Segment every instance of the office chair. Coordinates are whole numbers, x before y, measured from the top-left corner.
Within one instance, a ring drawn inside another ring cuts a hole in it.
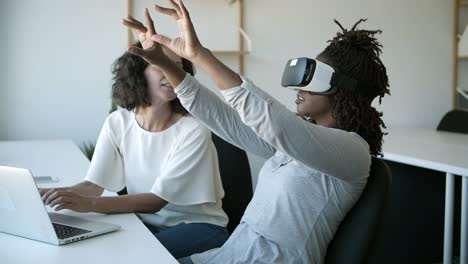
[[[366,259],[370,255],[376,235],[382,227],[383,216],[390,196],[392,178],[391,173],[387,165],[380,159],[372,158],[370,174],[367,184],[360,198],[341,223],[333,239],[328,246],[327,253],[325,259],[325,264],[359,264],[366,263]]]
[[[437,128],[438,131],[444,131],[462,133],[468,134],[468,111],[458,110],[451,110],[444,115]]]
[[[231,234],[240,222],[247,206],[252,198],[253,194],[252,181],[248,159],[245,151],[234,146],[220,138],[216,135],[212,133],[212,139],[217,150],[221,177],[225,194],[223,201],[223,208],[229,218],[229,222],[227,228]]]

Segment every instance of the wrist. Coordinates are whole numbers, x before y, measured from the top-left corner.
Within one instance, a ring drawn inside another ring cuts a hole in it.
[[[213,55],[210,50],[204,47],[201,47],[201,48],[195,55],[191,60],[194,64],[199,65],[201,65],[211,57],[213,56]]]
[[[87,198],[88,202],[87,201],[88,206],[88,210],[86,211],[93,212],[97,212],[97,201],[98,197],[91,197]]]
[[[160,56],[156,58],[151,60],[150,63],[151,64],[155,65],[161,68],[164,68],[172,66],[172,65],[176,63],[173,61],[168,57],[164,55],[165,56]]]

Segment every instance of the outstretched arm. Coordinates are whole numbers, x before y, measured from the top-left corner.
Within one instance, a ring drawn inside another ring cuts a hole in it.
[[[182,1],[168,0],[173,8],[165,8],[155,5],[156,10],[164,14],[172,16],[177,21],[179,29],[179,37],[172,39],[159,34],[152,35],[152,39],[170,49],[180,56],[190,60],[206,72],[222,92],[232,107],[236,109],[243,123],[255,131],[257,135],[274,147],[306,165],[332,176],[343,177],[347,180],[354,180],[362,176],[362,172],[368,169],[370,158],[368,151],[368,145],[358,136],[344,131],[322,127],[304,121],[297,117],[273,98],[247,81],[243,82],[239,75],[230,69],[220,61],[207,49],[200,44],[188,12]],[[182,80],[182,76],[178,74],[176,78],[167,78],[173,86],[179,85]],[[169,67],[162,65],[163,70],[167,68],[167,73],[171,75]],[[334,162],[338,160],[347,160],[351,162]],[[152,61],[156,64],[162,62]]]
[[[124,25],[137,31],[140,37],[143,48],[129,47],[129,52],[141,57],[151,64],[157,65],[175,90],[183,106],[194,116],[201,121],[212,131],[225,140],[247,151],[266,158],[271,157],[276,150],[269,144],[257,136],[254,131],[243,123],[238,113],[191,76],[187,74],[171,60],[169,60],[157,42],[151,43],[146,42],[151,37],[162,36],[155,33],[154,24],[147,10],[145,11],[146,26],[131,17],[123,20]],[[207,49],[202,48],[195,33],[187,12],[183,15],[180,10],[165,8],[155,5],[156,9],[160,12],[172,16],[178,21],[180,36],[174,40],[170,40],[166,37],[162,37],[170,49],[180,56],[192,60],[201,56],[201,53],[211,54]],[[223,67],[225,71],[211,73],[216,77],[218,84],[227,88],[240,82],[239,76],[220,62],[213,55],[212,59],[218,63],[219,67]],[[176,4],[173,0],[168,0],[175,8],[183,3]],[[232,80],[225,84],[224,80]],[[211,65],[206,60],[205,65]],[[214,68],[210,66],[206,70]]]
[[[113,197],[95,197],[82,195],[71,189],[63,190],[52,190],[48,196],[43,197],[44,203],[57,211],[65,209],[69,209],[78,212],[92,212],[108,214],[117,213],[155,213],[162,209],[167,203],[165,200],[152,193],[147,193],[128,195]]]

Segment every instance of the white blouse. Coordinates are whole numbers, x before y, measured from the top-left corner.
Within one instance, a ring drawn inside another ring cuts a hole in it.
[[[91,164],[85,179],[111,191],[117,192],[126,186],[128,194],[153,193],[169,203],[158,212],[153,214],[137,214],[146,223],[163,228],[174,226],[180,223],[208,223],[226,227],[228,220],[227,216],[222,209],[222,200],[224,193],[219,172],[217,152],[211,140],[211,134],[208,129],[191,116],[185,116],[169,128],[160,132],[149,132],[140,127],[135,118],[135,113],[125,110],[120,110],[113,113],[106,119],[98,139]]]

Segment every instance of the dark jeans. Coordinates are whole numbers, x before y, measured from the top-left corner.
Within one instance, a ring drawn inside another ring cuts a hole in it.
[[[145,224],[148,228],[171,254],[177,259],[187,257],[194,254],[199,253],[215,248],[221,247],[228,238],[229,236],[227,229],[223,227],[215,225],[203,223],[182,223],[178,225],[164,230],[161,230],[157,227],[147,224]]]

